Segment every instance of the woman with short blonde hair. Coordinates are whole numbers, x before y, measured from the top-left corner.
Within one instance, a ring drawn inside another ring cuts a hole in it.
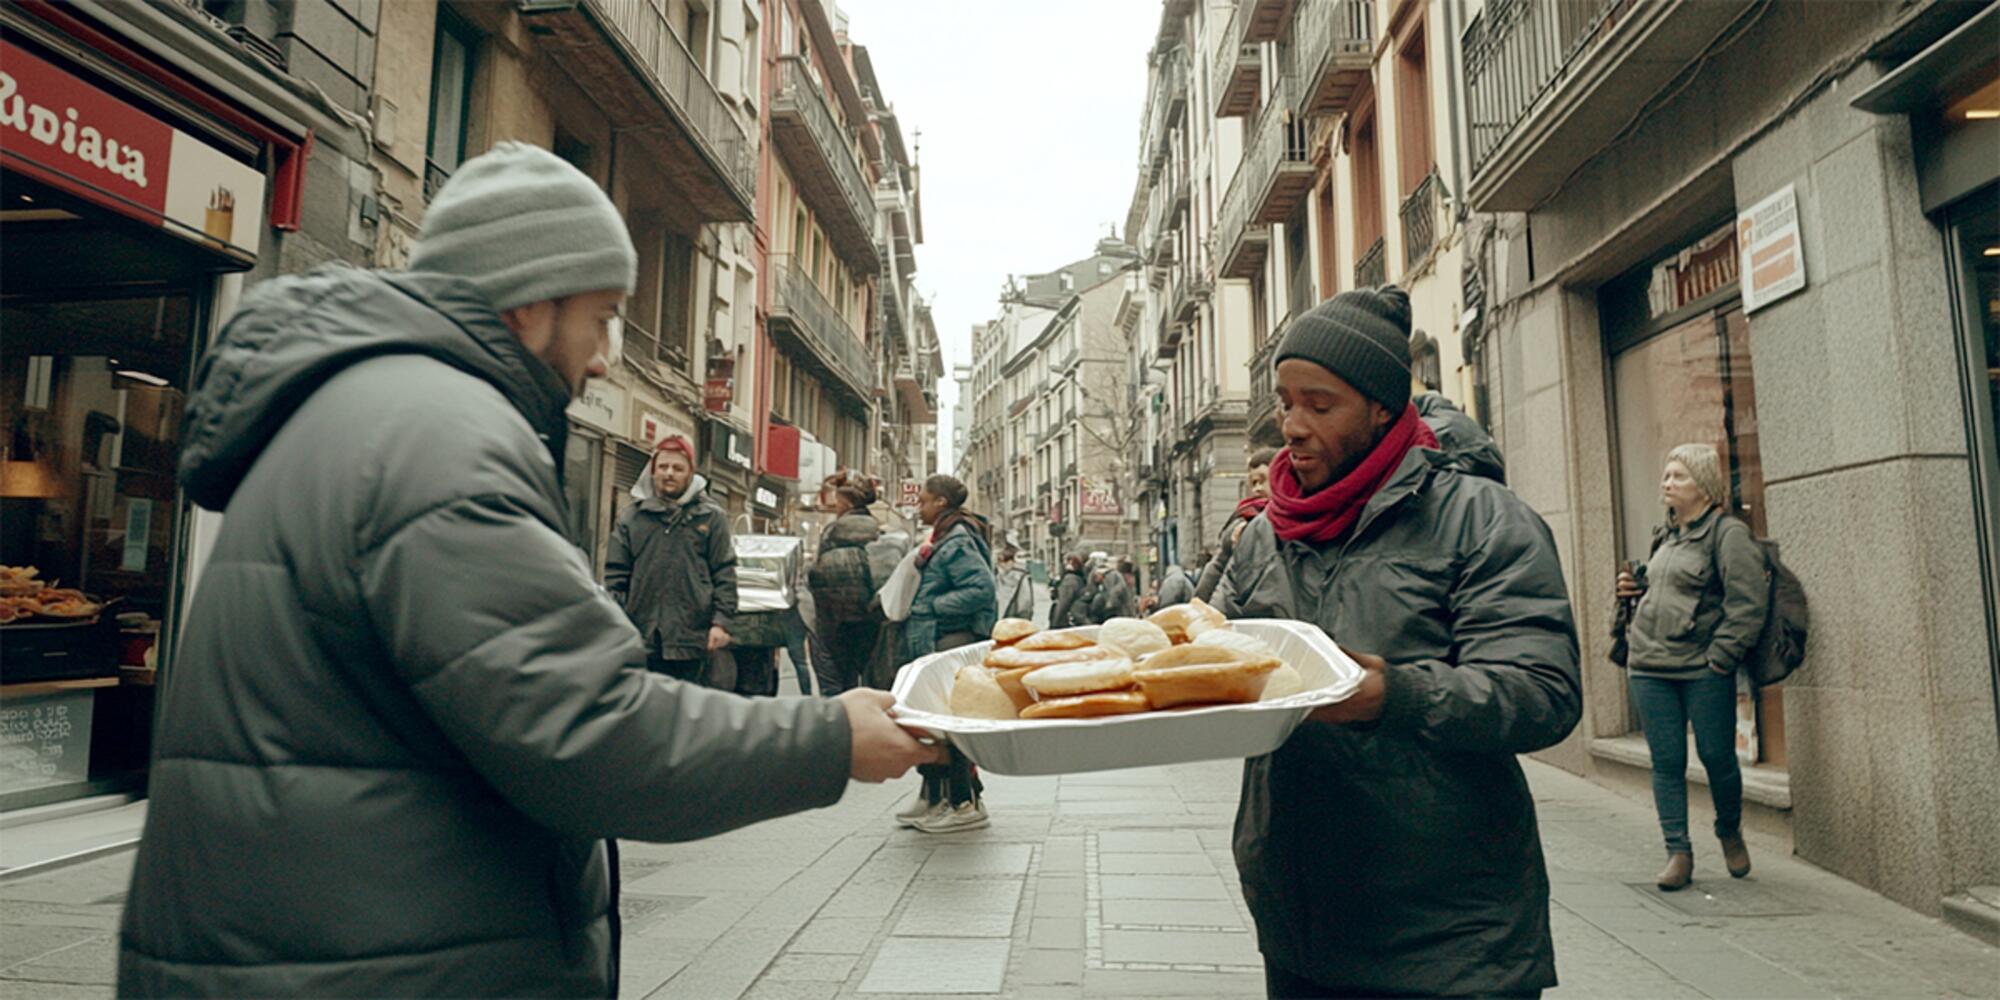
[[[1686,777],[1688,728],[1692,727],[1698,754],[1708,775],[1716,816],[1716,831],[1730,875],[1740,878],[1749,872],[1750,860],[1740,833],[1742,779],[1735,753],[1735,673],[1757,646],[1769,610],[1764,555],[1748,525],[1731,513],[1729,481],[1715,446],[1691,442],[1671,449],[1666,456],[1660,490],[1668,522],[1657,531],[1653,551],[1639,576],[1621,571],[1616,594],[1622,600],[1636,600],[1626,630],[1631,695],[1651,752],[1652,783],[1669,862],[1655,882],[1664,890],[1678,890],[1692,881],[1693,851],[1688,832]]]

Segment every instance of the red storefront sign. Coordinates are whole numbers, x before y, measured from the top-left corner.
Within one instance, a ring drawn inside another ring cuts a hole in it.
[[[722,412],[727,410],[733,395],[733,380],[725,378],[711,378],[706,380],[704,387],[704,408],[711,412]]]
[[[200,242],[255,256],[263,218],[265,178],[259,171],[11,43],[0,41],[0,158],[7,166],[100,206]]]
[[[914,482],[905,482],[900,484],[898,502],[896,506],[913,508],[919,505],[921,486]]]
[[[765,453],[765,471],[771,475],[786,478],[797,479],[799,475],[800,437],[798,428],[774,423],[768,426]]]

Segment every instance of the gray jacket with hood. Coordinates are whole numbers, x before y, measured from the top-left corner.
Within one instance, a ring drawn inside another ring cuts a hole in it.
[[[1305,724],[1277,752],[1247,761],[1235,833],[1235,858],[1267,962],[1333,988],[1415,995],[1499,995],[1531,992],[1555,984],[1546,877],[1531,794],[1515,755],[1549,747],[1569,735],[1582,713],[1578,655],[1571,609],[1552,536],[1543,520],[1501,484],[1469,473],[1458,457],[1416,448],[1372,499],[1345,541],[1323,547],[1277,539],[1267,515],[1250,521],[1218,595],[1217,605],[1231,618],[1286,617],[1317,624],[1346,649],[1381,656],[1389,663],[1382,717],[1369,725]]]
[[[605,587],[625,609],[649,647],[665,659],[706,659],[709,628],[729,628],[738,610],[736,558],[727,514],[706,496],[707,479],[697,474],[678,498],[659,497],[649,466],[632,488],[633,501],[622,513],[610,538],[605,571]]]
[[[563,532],[562,451],[568,390],[551,368],[529,354],[472,285],[454,277],[331,269],[266,282],[252,292],[198,368],[179,473],[189,498],[227,515],[188,612],[181,648],[163,672],[149,812],[120,929],[120,996],[605,996],[614,989],[614,886],[603,837],[685,841],[838,800],[851,767],[848,722],[832,701],[743,699],[647,674],[640,638]]]

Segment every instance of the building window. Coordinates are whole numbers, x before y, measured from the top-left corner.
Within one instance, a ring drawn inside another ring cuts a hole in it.
[[[662,360],[683,371],[688,371],[691,355],[692,329],[696,316],[693,299],[695,255],[691,241],[678,233],[666,232],[662,239],[658,336],[660,340]]]
[[[1399,46],[1396,62],[1397,138],[1399,161],[1400,194],[1407,198],[1434,169],[1427,68],[1426,34],[1421,18]]]
[[[480,38],[477,33],[444,8],[440,6],[433,53],[427,160],[426,197],[436,194],[430,173],[448,176],[464,159],[474,68],[473,56]]]
[[[1309,239],[1308,210],[1307,203],[1302,203],[1285,225],[1286,256],[1289,282],[1289,313],[1294,316],[1301,315],[1310,309],[1318,300],[1314,279]]]
[[[552,145],[553,153],[587,175],[591,175],[592,150],[590,146],[572,135],[558,128],[555,133]]]
[[[1351,142],[1351,164],[1353,175],[1355,248],[1359,255],[1383,237],[1384,231],[1376,124],[1372,105],[1357,114]]]
[[[1325,184],[1321,184],[1314,200],[1320,207],[1320,295],[1329,297],[1340,289],[1340,229],[1336,224],[1338,216],[1334,210],[1334,179],[1329,173]]]
[[[753,104],[761,103],[760,80],[759,76],[763,55],[761,48],[761,24],[757,15],[757,6],[745,3],[744,8],[745,38],[744,53],[741,63],[741,75],[742,91],[746,100]]]
[[[687,6],[682,27],[682,39],[693,58],[694,65],[707,76],[713,77],[713,68],[710,64],[710,28],[712,21],[707,6],[691,2]]]

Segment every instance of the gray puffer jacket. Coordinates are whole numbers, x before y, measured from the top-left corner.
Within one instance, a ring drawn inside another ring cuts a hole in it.
[[[1467,475],[1444,453],[1418,448],[1370,501],[1345,543],[1325,547],[1278,540],[1266,515],[1251,521],[1230,567],[1220,607],[1229,617],[1288,617],[1317,624],[1349,651],[1379,655],[1389,662],[1382,718],[1369,725],[1304,724],[1279,751],[1247,761],[1235,837],[1235,858],[1267,961],[1296,975],[1361,994],[1484,995],[1531,992],[1556,983],[1547,889],[1533,800],[1515,755],[1549,747],[1567,736],[1581,716],[1580,679],[1572,614],[1553,539],[1543,520],[1498,482]]]
[[[181,649],[163,672],[149,812],[122,921],[118,991],[123,996],[606,996],[615,988],[613,882],[603,838],[690,840],[839,799],[851,764],[848,726],[839,705],[816,700],[748,700],[646,674],[640,638],[566,536],[560,473],[568,390],[551,368],[530,355],[470,283],[448,277],[335,269],[265,282],[250,294],[198,369],[179,474],[190,498],[227,515],[188,612]]]

